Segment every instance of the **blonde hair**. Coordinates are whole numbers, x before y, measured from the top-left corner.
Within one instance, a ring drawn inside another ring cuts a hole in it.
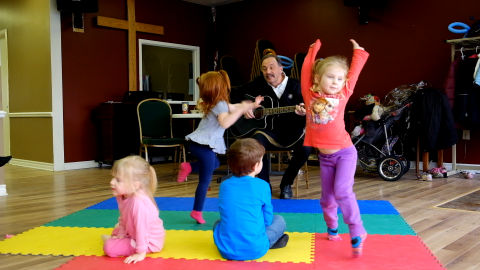
[[[348,80],[347,76],[349,71],[349,67],[348,62],[346,57],[342,56],[331,56],[321,60],[323,59],[318,59],[314,62],[312,70],[312,78],[315,78],[315,74],[321,78],[327,67],[332,66],[337,66],[343,69],[345,73],[345,84]],[[314,82],[316,81],[314,79],[313,82],[312,91],[319,92],[320,88],[319,84]]]
[[[231,91],[230,81],[229,77],[226,71],[220,70],[219,72],[211,71],[203,74],[196,80],[200,90],[200,96],[203,100],[202,109],[204,113],[205,118],[211,110],[216,106],[219,101],[226,101],[228,104],[230,100],[230,89]]]
[[[157,188],[157,179],[155,170],[153,168],[146,160],[139,156],[129,156],[115,162],[112,168],[112,176],[115,177],[121,176],[122,179],[125,183],[126,188],[131,194],[135,194],[136,191],[135,186],[135,182],[140,182],[140,187],[145,193],[152,201],[157,208],[158,208],[153,196]]]

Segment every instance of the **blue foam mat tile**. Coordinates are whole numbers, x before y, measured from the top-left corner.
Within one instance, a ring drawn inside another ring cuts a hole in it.
[[[314,200],[310,199],[306,200],[302,199],[298,200],[290,200],[272,199],[272,204],[275,212],[292,213],[323,213],[323,212],[320,206],[319,200]],[[398,211],[397,211],[389,201],[377,200],[358,200],[359,209],[362,214],[372,214],[395,215],[399,215]],[[341,214],[340,208],[337,213]]]
[[[319,200],[304,199],[296,200],[274,199],[272,199],[273,210],[274,212],[293,213],[321,213],[322,211],[320,207]]]
[[[194,197],[156,197],[154,198],[161,211],[162,210],[167,211],[191,211],[193,206],[194,201]],[[114,197],[89,207],[85,209],[118,210],[118,206],[115,198]],[[218,203],[218,198],[206,198],[204,205],[203,211],[210,212],[219,212]]]
[[[86,208],[87,209],[91,209],[108,210],[118,210],[118,205],[116,201],[115,197],[113,197],[101,202]]]
[[[191,211],[193,207],[194,201],[194,197],[155,197],[156,202],[161,210],[174,211]],[[203,212],[219,212],[218,203],[218,198],[206,198],[204,203]]]
[[[358,204],[360,209],[361,214],[372,214],[391,215],[400,215],[398,211],[395,208],[389,201],[381,200],[358,200]]]
[[[292,200],[272,199],[272,203],[274,212],[283,213],[323,213],[319,204],[319,200],[307,199]],[[164,211],[191,211],[193,206],[194,198],[192,197],[154,197],[160,209]],[[372,214],[395,215],[399,215],[398,211],[393,206],[389,201],[377,200],[358,200],[359,207],[362,214]],[[118,210],[118,207],[115,198],[111,198],[87,208],[88,209]],[[208,212],[218,212],[218,198],[206,198],[203,211]],[[341,213],[340,208],[337,213]]]

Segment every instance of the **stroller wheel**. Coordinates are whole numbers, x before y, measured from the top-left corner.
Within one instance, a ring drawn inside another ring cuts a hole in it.
[[[407,173],[409,171],[410,167],[410,160],[404,156],[403,155],[399,155],[397,156],[400,161],[402,161],[402,163],[404,166],[403,174]]]
[[[399,179],[403,176],[404,172],[404,167],[403,163],[400,159],[395,156],[384,156],[386,157],[381,158],[378,163],[378,172],[381,178],[385,180],[386,181],[395,181]]]

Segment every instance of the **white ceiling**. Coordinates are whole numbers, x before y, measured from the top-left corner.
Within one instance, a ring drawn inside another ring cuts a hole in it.
[[[218,6],[232,3],[241,1],[243,0],[182,0],[184,1],[198,4],[208,6]]]

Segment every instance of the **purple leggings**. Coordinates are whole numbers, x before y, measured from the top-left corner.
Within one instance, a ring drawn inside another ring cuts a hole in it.
[[[321,183],[322,191],[320,202],[326,223],[329,228],[334,229],[338,227],[338,220],[337,209],[339,206],[343,216],[344,222],[348,225],[350,232],[352,238],[366,233],[362,222],[356,197],[353,191],[354,177],[357,160],[357,152],[354,145],[340,150],[333,154],[319,154]]]

